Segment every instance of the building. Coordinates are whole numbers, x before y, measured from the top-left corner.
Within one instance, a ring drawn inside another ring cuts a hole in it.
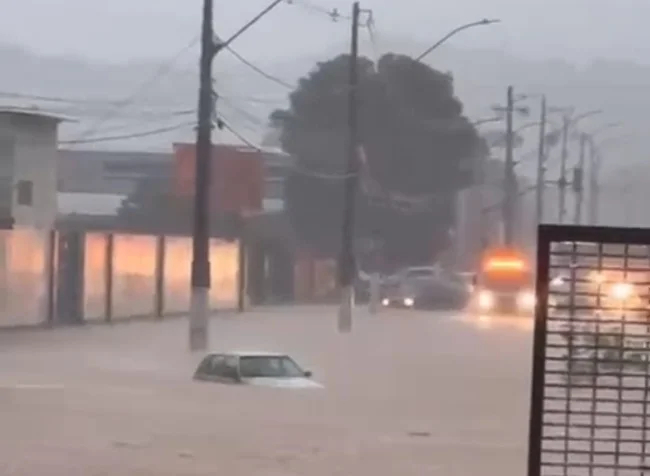
[[[58,163],[60,171],[58,186],[58,200],[62,214],[115,214],[123,199],[133,192],[138,183],[144,179],[172,183],[174,174],[174,153],[156,153],[121,151],[79,150],[61,149],[58,153]],[[261,150],[264,174],[263,209],[269,211],[278,211],[284,209],[284,181],[291,166],[291,158],[277,149]],[[240,146],[226,146],[234,149]]]
[[[66,118],[24,109],[0,108],[0,205],[3,209],[2,216],[13,217],[16,225],[33,227],[39,229],[51,229],[54,225],[58,212],[57,204],[58,164],[57,158],[58,126]]]

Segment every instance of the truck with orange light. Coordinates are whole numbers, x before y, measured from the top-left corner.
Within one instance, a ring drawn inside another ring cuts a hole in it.
[[[534,271],[527,256],[517,249],[505,248],[487,250],[482,257],[478,271],[475,276],[473,291],[473,304],[477,312],[483,315],[525,315],[533,312],[535,306]]]

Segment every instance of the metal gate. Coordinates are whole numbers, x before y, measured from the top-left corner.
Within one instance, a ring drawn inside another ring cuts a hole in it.
[[[537,306],[534,339],[528,465],[528,476],[618,476],[650,474],[650,374],[649,370],[650,332],[650,229],[630,229],[545,225],[539,227],[537,266]]]

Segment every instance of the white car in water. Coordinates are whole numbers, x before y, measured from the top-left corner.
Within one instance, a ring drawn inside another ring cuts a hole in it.
[[[281,353],[265,352],[227,352],[225,353],[211,353],[205,356],[199,365],[194,375],[194,380],[228,384],[239,384],[272,387],[302,389],[324,387],[311,379],[312,373],[301,368],[290,356]]]

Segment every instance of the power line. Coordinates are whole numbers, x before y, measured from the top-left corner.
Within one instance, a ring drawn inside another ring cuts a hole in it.
[[[259,67],[250,61],[245,58],[237,52],[231,47],[227,45],[226,49],[236,58],[241,62],[265,78],[273,82],[290,90],[294,89],[296,85],[292,85],[285,81],[263,70]]]
[[[174,64],[188,51],[198,44],[201,36],[196,36],[185,46],[176,53],[170,60],[166,61],[159,66],[151,77],[141,84],[132,94],[121,100],[114,103],[114,107],[103,116],[89,128],[82,133],[77,140],[80,144],[88,137],[96,132],[104,123],[112,118],[117,114],[125,107],[135,101],[140,94],[147,90],[153,85],[170,72]]]
[[[315,178],[327,180],[346,180],[352,176],[341,174],[326,174],[307,171],[294,165],[287,166],[287,167],[299,174]],[[230,125],[228,121],[222,116],[220,116],[220,124],[242,142],[246,145],[260,152],[265,152],[262,148],[252,142]]]
[[[192,121],[156,129],[142,132],[128,134],[107,136],[92,138],[80,139],[63,141],[59,141],[59,144],[65,145],[84,144],[130,139],[158,135],[177,130],[191,126],[195,126],[197,122]]]
[[[333,8],[329,9],[316,4],[308,0],[287,0],[287,3],[291,5],[296,5],[301,7],[308,11],[329,17],[330,20],[334,22],[341,20],[352,21],[351,15],[341,14],[338,8]]]

